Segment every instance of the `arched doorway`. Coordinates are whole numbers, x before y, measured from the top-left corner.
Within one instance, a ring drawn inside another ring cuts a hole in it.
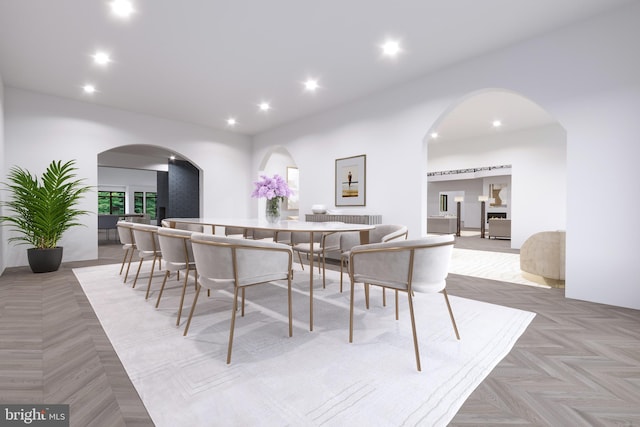
[[[151,224],[158,224],[166,217],[196,217],[201,215],[201,190],[202,174],[200,169],[184,156],[163,147],[148,145],[128,145],[111,149],[98,154],[98,193],[99,213],[105,210],[105,199],[109,199],[109,214],[124,214],[145,213]],[[116,212],[114,212],[114,198],[117,200]]]
[[[262,175],[270,176],[279,175],[285,178],[289,186],[293,191],[294,195],[285,201],[282,207],[282,218],[297,219],[299,215],[299,208],[298,204],[299,198],[299,182],[300,172],[294,159],[286,148],[279,146],[275,146],[266,153],[259,165],[260,169],[255,177],[258,178]],[[257,206],[257,218],[263,218],[265,209],[265,200],[259,199]]]
[[[427,216],[441,214],[441,195],[451,193],[464,194],[463,221],[466,227],[479,228],[489,213],[498,212],[512,220],[511,248],[516,249],[531,235],[540,231],[566,229],[566,133],[563,127],[539,105],[520,94],[502,89],[484,89],[469,94],[450,106],[434,124],[425,137],[428,177],[427,188]],[[487,196],[485,217],[481,218],[481,203],[478,196]],[[498,202],[492,195],[497,191],[502,197]]]

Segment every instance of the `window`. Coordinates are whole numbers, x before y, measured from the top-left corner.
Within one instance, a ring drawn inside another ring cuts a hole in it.
[[[134,213],[144,213],[144,193],[142,192],[134,192]]]
[[[146,213],[148,213],[150,217],[150,220],[156,220],[156,205],[157,193],[155,192],[146,192],[145,195],[145,209]]]
[[[156,220],[156,204],[157,192],[134,192],[134,213],[147,213],[150,220]]]
[[[98,191],[98,214],[121,214],[125,213],[125,192],[109,191]]]

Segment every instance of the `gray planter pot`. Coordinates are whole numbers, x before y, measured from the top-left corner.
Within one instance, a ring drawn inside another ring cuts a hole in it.
[[[29,266],[34,273],[43,273],[57,271],[59,268],[62,260],[63,252],[63,247],[57,247],[55,248],[40,249],[38,248],[31,248],[27,250]]]

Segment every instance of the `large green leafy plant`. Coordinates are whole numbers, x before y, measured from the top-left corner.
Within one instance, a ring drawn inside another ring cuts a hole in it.
[[[91,187],[83,185],[83,179],[76,179],[74,160],[63,163],[59,161],[52,161],[40,179],[27,170],[15,166],[10,169],[8,176],[8,181],[5,185],[12,197],[9,201],[3,203],[4,208],[13,211],[14,215],[6,215],[0,216],[0,222],[4,225],[11,225],[20,235],[12,237],[8,241],[29,244],[37,248],[55,248],[63,233],[71,227],[82,224],[76,220],[80,216],[90,212],[75,208],[85,192],[90,191]]]

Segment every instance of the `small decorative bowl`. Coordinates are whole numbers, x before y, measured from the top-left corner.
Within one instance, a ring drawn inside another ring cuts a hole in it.
[[[325,205],[321,204],[314,204],[316,205],[312,205],[311,209],[314,214],[325,214],[327,210]]]

